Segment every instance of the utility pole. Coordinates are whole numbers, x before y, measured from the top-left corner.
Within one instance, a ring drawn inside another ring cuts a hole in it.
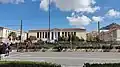
[[[50,41],[50,8],[51,10],[50,5],[50,0],[49,1],[49,19],[48,17],[49,21],[48,20],[49,24],[49,35],[48,33],[49,37],[49,43]]]

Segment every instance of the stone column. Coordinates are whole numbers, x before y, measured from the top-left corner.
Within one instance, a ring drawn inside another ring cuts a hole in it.
[[[47,32],[44,32],[44,39],[45,37],[45,33]]]
[[[52,38],[52,32],[50,32],[50,41]]]
[[[43,32],[41,32],[41,38],[43,38]]]
[[[58,32],[56,32],[56,37],[58,40]]]

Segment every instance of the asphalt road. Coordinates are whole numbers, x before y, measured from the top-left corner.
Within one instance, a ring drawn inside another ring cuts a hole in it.
[[[30,61],[41,61],[45,62],[43,61],[50,62],[60,64],[64,66],[65,67],[82,67],[84,63],[88,63],[86,62],[93,63],[119,63],[120,61],[120,53],[106,52],[102,53],[104,52],[29,52],[21,53],[13,52],[12,54],[11,52],[9,57],[5,57],[4,61],[5,60],[11,60],[11,61],[15,60]]]

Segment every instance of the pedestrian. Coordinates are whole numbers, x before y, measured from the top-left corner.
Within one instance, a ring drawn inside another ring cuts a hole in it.
[[[26,52],[28,52],[28,42],[26,42]]]
[[[6,56],[9,56],[9,53],[11,49],[9,43],[7,43],[6,46]]]
[[[2,41],[0,44],[0,59],[3,59],[5,56],[6,50],[6,46]]]

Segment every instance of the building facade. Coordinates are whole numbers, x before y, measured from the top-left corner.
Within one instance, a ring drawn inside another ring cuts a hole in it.
[[[27,36],[27,32],[22,31],[22,38],[21,36],[22,40],[21,38],[22,42],[24,42],[24,39],[25,41],[28,37]],[[17,31],[16,32],[18,38],[20,35],[20,30],[19,30]]]
[[[28,37],[33,36],[35,36],[37,39],[48,40],[50,36],[50,40],[58,40],[59,35],[60,36],[63,37],[61,36],[68,37],[69,34],[73,34],[80,38],[81,39],[82,37],[85,41],[86,39],[86,29],[74,28],[66,28],[62,29],[54,28],[55,29],[51,29],[49,34],[49,29],[45,29],[35,30],[29,30],[28,35]]]
[[[13,30],[8,28],[2,27],[0,27],[0,42],[16,42],[16,40],[14,41],[11,39],[10,41],[8,37],[11,32],[15,32],[17,37],[20,35],[20,31]],[[27,34],[28,33],[24,32],[23,31],[22,38],[23,41],[27,39]]]
[[[104,31],[101,30],[100,34],[99,38],[100,36],[100,40],[107,41],[120,41],[120,25],[116,24],[114,24],[108,27],[110,28],[105,31],[103,30]]]

